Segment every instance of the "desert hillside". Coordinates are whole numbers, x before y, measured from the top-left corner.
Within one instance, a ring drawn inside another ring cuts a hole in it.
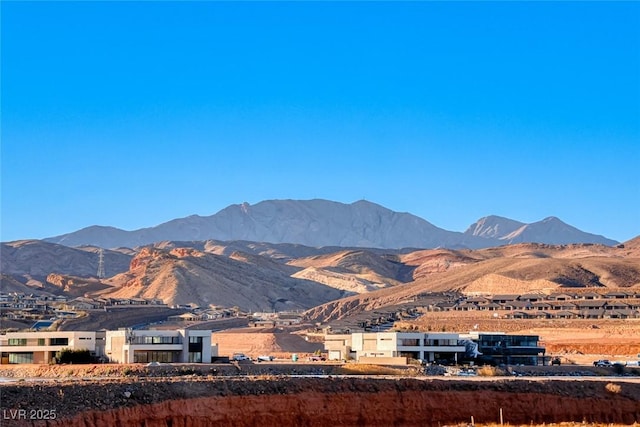
[[[605,289],[640,288],[640,259],[635,254],[632,244],[614,248],[600,245],[564,245],[522,244],[473,251],[469,250],[458,251],[442,249],[418,251],[399,256],[400,261],[407,266],[412,266],[414,280],[403,285],[348,297],[316,307],[308,312],[309,319],[328,320],[354,316],[365,311],[371,311],[412,301],[431,293],[456,291],[462,294],[523,294],[533,292],[549,293],[563,289],[601,288]]]
[[[525,243],[475,250],[465,249],[391,250],[352,248],[315,248],[299,245],[246,242],[194,241],[166,241],[134,250],[104,251],[105,269],[113,274],[106,279],[97,280],[97,248],[75,249],[53,244],[34,241],[19,242],[3,245],[3,285],[18,292],[49,292],[73,297],[82,295],[124,298],[155,298],[171,305],[191,304],[203,307],[212,305],[239,308],[249,311],[310,309],[310,319],[324,320],[340,318],[413,301],[432,293],[453,292],[470,295],[551,292],[561,289],[621,289],[638,287],[640,283],[640,240],[636,238],[614,247],[596,244],[556,245]]]
[[[211,305],[231,307],[237,306],[243,310],[252,311],[294,310],[308,308],[321,303],[339,298],[344,295],[342,291],[317,283],[291,277],[287,274],[291,267],[280,265],[267,259],[250,257],[236,253],[231,257],[209,254],[189,248],[178,248],[170,250],[164,250],[156,248],[143,248],[132,261],[129,271],[115,276],[105,282],[114,288],[100,295],[119,298],[158,298],[171,305],[192,304],[205,307]]]

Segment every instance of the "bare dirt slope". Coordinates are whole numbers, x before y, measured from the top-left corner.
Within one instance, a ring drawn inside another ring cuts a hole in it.
[[[224,356],[232,356],[233,353],[241,352],[250,357],[256,358],[260,355],[271,355],[278,358],[290,359],[292,354],[299,354],[300,357],[304,357],[315,352],[323,349],[323,344],[320,342],[309,342],[303,335],[274,329],[239,328],[213,333],[212,338],[212,342],[217,343],[219,355]]]
[[[469,423],[472,418],[478,423],[498,423],[501,416],[508,425],[528,425],[567,422],[633,424],[640,420],[640,384],[631,382],[581,381],[579,386],[570,381],[455,381],[399,379],[283,378],[272,377],[264,379],[225,379],[161,380],[133,379],[129,381],[70,383],[65,384],[29,383],[0,386],[3,393],[2,409],[53,409],[57,419],[35,423],[18,419],[13,425],[58,426],[70,427],[96,425],[195,426],[225,425],[242,426],[392,426],[433,426]]]

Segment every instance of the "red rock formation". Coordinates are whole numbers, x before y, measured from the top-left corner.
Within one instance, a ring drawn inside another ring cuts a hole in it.
[[[541,381],[441,381],[322,379],[276,379],[272,381],[205,381],[162,383],[149,383],[136,389],[131,384],[72,386],[57,391],[51,401],[67,400],[81,406],[88,403],[93,392],[102,406],[112,405],[112,409],[80,411],[77,415],[52,421],[24,425],[84,427],[97,426],[195,427],[216,425],[243,426],[376,426],[431,426],[470,422],[472,415],[476,423],[499,423],[501,410],[505,422],[512,425],[569,422],[632,424],[640,420],[640,384],[620,383],[620,391],[607,391],[606,382]],[[194,397],[147,403],[140,403],[155,399],[160,391],[178,396]],[[37,391],[46,397],[51,390],[41,388]],[[6,396],[19,398],[12,390]]]
[[[394,425],[399,426],[432,426],[444,424],[469,422],[472,416],[477,423],[498,423],[501,408],[504,420],[510,424],[531,424],[554,423],[566,421],[632,424],[640,418],[640,409],[638,402],[595,399],[562,398],[531,393],[485,392],[416,392],[348,393],[328,394],[310,391],[295,395],[266,395],[211,397],[169,401],[151,405],[144,405],[102,412],[94,411],[80,414],[70,420],[61,420],[47,426],[87,427],[91,426],[142,425],[149,427],[202,427],[214,425],[295,427],[300,426],[353,426],[357,425],[376,426]]]

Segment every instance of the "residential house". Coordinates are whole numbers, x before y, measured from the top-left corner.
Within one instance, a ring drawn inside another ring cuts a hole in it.
[[[577,294],[571,293],[553,293],[549,295],[547,299],[550,301],[564,301],[573,300],[577,298]]]
[[[89,350],[93,356],[102,356],[104,352],[104,333],[89,331],[52,331],[38,332],[12,332],[0,336],[1,364],[17,364],[24,363],[47,364],[52,362],[57,352],[64,349],[79,350]]]
[[[459,334],[455,333],[390,332],[357,332],[359,333],[333,335],[328,333],[325,337],[325,348],[328,352],[329,360],[337,360],[351,358],[363,363],[396,364],[406,364],[408,359],[418,359],[429,362],[448,360],[454,362],[458,360],[458,355],[465,353],[465,346],[459,343]]]
[[[112,361],[118,363],[147,363],[151,362],[172,363],[210,363],[213,357],[218,357],[217,345],[212,345],[211,330],[138,330],[125,329],[114,331],[106,331],[105,355]]]
[[[501,304],[510,303],[518,300],[519,295],[495,295],[489,299],[494,303]]]

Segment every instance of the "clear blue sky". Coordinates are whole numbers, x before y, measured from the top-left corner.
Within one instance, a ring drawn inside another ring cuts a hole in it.
[[[97,224],[131,230],[194,214],[211,215],[231,204],[276,199],[327,199],[348,203],[364,198],[393,210],[415,214],[442,228],[461,232],[482,216],[495,214],[530,223],[553,215],[583,230],[623,241],[640,234],[640,2],[409,2],[405,3],[287,2],[1,2],[1,118],[2,241],[53,236]]]

